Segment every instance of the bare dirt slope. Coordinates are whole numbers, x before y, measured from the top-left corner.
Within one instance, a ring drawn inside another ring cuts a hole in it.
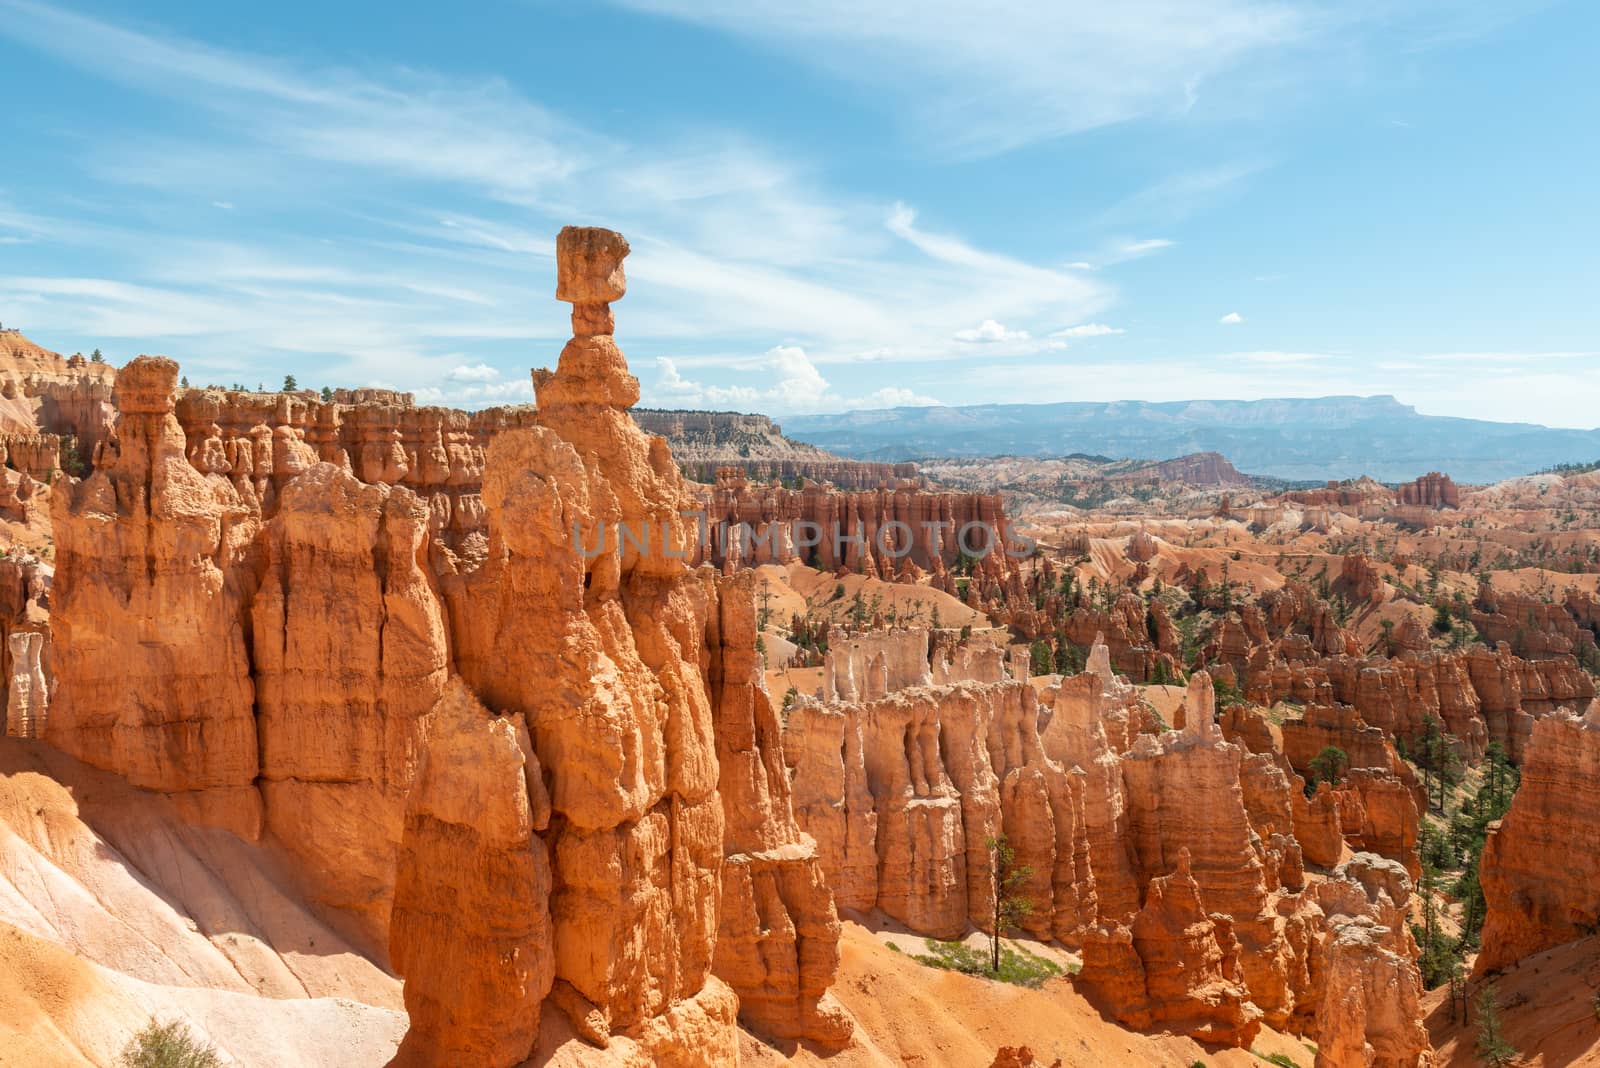
[[[341,1065],[383,1065],[405,1030],[399,982],[346,942],[297,898],[270,846],[248,844],[226,832],[187,825],[169,799],[131,788],[117,778],[88,768],[38,743],[0,739],[0,1064],[110,1064],[132,1034],[152,1019],[182,1018],[240,1065],[327,1064],[327,1049],[339,1048]]]
[[[1059,1058],[1065,1067],[1104,1068],[1109,1065],[1151,1065],[1184,1068],[1200,1061],[1215,1068],[1247,1068],[1264,1062],[1247,1050],[1211,1049],[1187,1038],[1131,1032],[1104,1017],[1067,979],[1055,979],[1036,991],[927,967],[881,943],[867,928],[846,921],[842,941],[842,963],[834,991],[859,1022],[858,1042],[846,1051],[824,1058],[807,1049],[776,1048],[744,1034],[741,1063],[758,1068],[789,1064],[852,1068],[989,1068],[998,1046],[1028,1046],[1044,1066]],[[1299,1065],[1310,1065],[1315,1055],[1300,1042],[1263,1029],[1254,1047],[1261,1055],[1282,1054]]]
[[[1559,1068],[1600,1065],[1600,936],[1593,936],[1526,958],[1497,978],[1495,984],[1504,1034],[1520,1054],[1520,1068]],[[1423,1004],[1439,1068],[1462,1068],[1478,1064],[1476,1042],[1480,1027],[1476,1009],[1467,1023],[1452,1020],[1446,988],[1431,991]],[[1476,982],[1473,989],[1474,999],[1480,987]]]

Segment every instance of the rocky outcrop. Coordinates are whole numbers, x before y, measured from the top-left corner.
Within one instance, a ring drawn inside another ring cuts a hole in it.
[[[1013,539],[998,495],[928,491],[912,481],[865,492],[845,492],[813,484],[798,490],[750,482],[739,469],[720,469],[716,485],[701,493],[707,526],[696,559],[709,561],[726,572],[757,564],[801,561],[826,571],[857,572],[889,580],[933,575],[937,586],[954,594],[957,569],[970,567],[971,597],[990,598],[998,587],[1013,581],[1015,566],[1008,552],[1024,551]]]
[[[1023,681],[908,689],[875,701],[832,706],[805,700],[790,710],[784,749],[794,770],[796,817],[814,838],[841,907],[863,912],[878,908],[917,931],[946,939],[992,923],[991,840],[1006,834],[1016,852],[1016,862],[1034,870],[1025,888],[1034,909],[1023,925],[1039,935],[1076,942],[1076,932],[1095,912],[1081,779],[1045,756],[1038,733],[1038,709],[1032,688]]]
[[[1083,772],[1083,817],[1096,893],[1095,921],[1110,926],[1104,937],[1091,937],[1085,948],[1086,967],[1092,953],[1115,950],[1124,959],[1132,947],[1125,928],[1140,906],[1141,888],[1129,849],[1127,802],[1119,755],[1131,747],[1137,726],[1130,713],[1138,706],[1135,688],[1110,674],[1104,646],[1096,644],[1089,671],[1063,681],[1056,693],[1053,710],[1041,730],[1041,743],[1047,755],[1062,766]]]
[[[1344,555],[1341,565],[1340,583],[1343,592],[1347,593],[1351,603],[1357,605],[1381,603],[1386,593],[1386,584],[1365,552]]]
[[[61,468],[63,443],[60,435],[41,433],[11,433],[0,435],[0,462],[19,472],[25,473],[36,481],[49,482],[55,471]]]
[[[286,483],[318,461],[332,464],[370,484],[404,485],[426,501],[435,546],[472,558],[481,554],[485,519],[481,496],[485,449],[496,433],[535,424],[537,415],[530,406],[486,409],[471,413],[442,408],[413,406],[409,396],[380,391],[341,391],[325,401],[309,390],[295,393],[253,393],[210,388],[183,390],[174,407],[184,431],[186,452],[197,471],[226,477],[248,506],[270,516]]]
[[[487,449],[482,491],[488,526],[487,556],[477,570],[441,575],[458,672],[488,708],[523,719],[547,781],[553,817],[544,839],[551,860],[553,889],[547,901],[518,902],[516,909],[548,909],[553,926],[554,1001],[591,1042],[632,1044],[664,1059],[671,1049],[695,1049],[687,1063],[732,1063],[735,1035],[721,1019],[736,1002],[710,971],[722,877],[724,817],[717,786],[714,710],[702,669],[710,607],[704,586],[665,537],[642,547],[611,536],[617,522],[660,530],[684,502],[681,479],[660,439],[646,439],[626,415],[638,388],[610,334],[609,301],[621,295],[624,240],[610,232],[568,230],[558,240],[559,294],[574,303],[574,331],[556,371],[535,371],[542,426],[499,433]],[[445,978],[424,970],[405,975],[423,994]],[[606,537],[600,551],[584,555],[596,532]],[[476,966],[493,970],[498,960],[485,957]]]
[[[0,670],[7,681],[4,717],[0,717],[0,735],[15,737],[40,737],[47,721],[51,680],[49,660],[49,592],[53,579],[53,567],[29,553],[14,549],[0,558]]]
[[[990,1068],[1042,1068],[1042,1064],[1028,1046],[1020,1047],[1000,1047]],[[1058,1058],[1052,1062],[1051,1068],[1060,1068],[1062,1061]]]
[[[1593,846],[1600,823],[1600,704],[1593,702],[1582,719],[1559,712],[1535,722],[1523,765],[1521,783],[1508,813],[1491,831],[1480,862],[1480,877],[1488,907],[1475,974],[1499,970],[1524,957],[1592,933],[1600,920],[1600,872]]]
[[[15,330],[0,331],[0,433],[7,441],[8,462],[16,469],[42,480],[52,469],[85,466],[100,443],[108,435],[113,418],[112,387],[116,372],[113,366],[77,355],[67,357],[40,347]]]
[[[1434,509],[1450,508],[1459,509],[1461,505],[1460,491],[1449,475],[1436,472],[1429,472],[1414,480],[1397,486],[1396,495],[1398,504]]]
[[[172,401],[178,369],[173,360],[140,356],[117,373],[119,415],[114,433],[102,446],[96,469],[86,480],[58,482],[52,515],[57,547],[51,626],[56,683],[46,735],[52,743],[91,765],[116,771],[138,786],[175,794],[204,795],[205,813],[251,838],[259,832],[258,749],[244,607],[249,578],[247,555],[259,524],[228,482],[204,476],[189,465]]]
[[[1160,462],[1117,477],[1125,481],[1155,479],[1164,482],[1177,482],[1195,486],[1248,486],[1252,484],[1249,477],[1241,473],[1221,454],[1214,452],[1200,452]]]
[[[735,469],[754,484],[776,480],[793,486],[799,479],[828,484],[842,490],[868,490],[919,478],[916,463],[882,463],[842,459],[813,446],[785,438],[781,427],[765,415],[691,410],[663,410],[634,408],[631,416],[645,433],[666,437],[675,459],[688,477],[703,483],[717,482],[719,470]]]
[[[1320,489],[1296,490],[1283,493],[1279,499],[1296,504],[1337,510],[1356,516],[1377,516],[1395,503],[1394,491],[1367,476],[1359,479],[1341,481],[1330,480]]]
[[[436,704],[449,671],[444,609],[424,567],[429,509],[405,487],[365,483],[333,464],[317,463],[283,486],[276,513],[260,532],[255,548],[261,568],[248,611],[259,759],[258,781],[269,829],[299,857],[305,870],[319,873],[311,892],[323,901],[362,916],[371,939],[383,942],[406,799],[415,769],[419,722]]]
[[[1165,618],[1165,609],[1149,605],[1141,598],[1132,594],[1122,594],[1110,610],[1080,607],[1066,615],[1061,632],[1070,643],[1088,648],[1099,642],[1107,646],[1110,665],[1134,682],[1148,682],[1155,674],[1157,664],[1164,662],[1174,678],[1177,674],[1177,661],[1173,655],[1177,650],[1176,632]],[[1158,639],[1152,641],[1152,627]]]
[[[929,633],[922,629],[872,632],[831,643],[824,660],[820,698],[826,703],[876,700],[894,691],[911,687],[930,685],[933,681],[933,671],[929,656]]]
[[[408,797],[390,942],[394,967],[403,975],[429,977],[427,982],[407,982],[404,992],[410,1026],[393,1064],[424,1066],[447,1064],[515,1065],[528,1058],[538,1037],[541,1006],[553,983],[552,923],[549,908],[551,873],[545,842],[536,834],[547,827],[552,810],[527,731],[520,719],[491,715],[459,680],[453,680],[427,721],[427,740],[414,786]]]
[[[1493,652],[1480,646],[1461,651],[1419,651],[1407,648],[1406,628],[1395,629],[1396,656],[1357,657],[1317,646],[1315,640],[1294,632],[1272,639],[1273,622],[1270,614],[1262,631],[1253,634],[1247,625],[1254,616],[1247,608],[1243,624],[1221,624],[1208,652],[1236,669],[1248,699],[1266,706],[1286,699],[1308,706],[1307,719],[1340,720],[1345,740],[1329,737],[1321,744],[1336,744],[1357,756],[1351,745],[1365,749],[1367,743],[1348,735],[1356,722],[1373,730],[1373,745],[1381,735],[1418,744],[1431,718],[1458,740],[1460,756],[1473,763],[1481,759],[1489,742],[1498,742],[1517,760],[1535,718],[1563,705],[1586,702],[1595,695],[1595,682],[1570,655],[1523,660],[1503,644]],[[1299,744],[1286,734],[1285,742],[1294,752]],[[1311,705],[1325,709],[1313,716]]]
[[[853,1021],[829,992],[839,965],[839,923],[815,840],[801,832],[794,816],[778,716],[767,693],[757,651],[754,585],[748,572],[726,583],[716,596],[717,610],[712,616],[710,687],[714,698],[719,784],[725,829],[720,919],[713,969],[739,996],[740,1018],[748,1025],[773,1038],[808,1040],[826,1046],[844,1045],[853,1031]]]
[[[1191,874],[1188,849],[1181,849],[1173,873],[1151,880],[1145,903],[1132,924],[1133,945],[1142,969],[1149,1025],[1189,1035],[1202,1041],[1249,1048],[1260,1029],[1261,1011],[1251,1001],[1240,963],[1240,947],[1225,916],[1207,915],[1199,885]]]
[[[1323,1007],[1331,931],[1325,918],[1336,904],[1347,918],[1388,919],[1404,934],[1399,909],[1410,892],[1404,867],[1376,857],[1361,858],[1315,880],[1306,875],[1299,832],[1315,833],[1319,866],[1330,870],[1342,857],[1338,805],[1326,788],[1311,802],[1266,730],[1261,753],[1224,742],[1208,676],[1196,672],[1186,696],[1181,730],[1158,732],[1130,711],[1132,687],[1111,673],[1108,649],[1099,645],[1090,671],[1047,688],[1052,708],[1037,708],[1032,687],[1020,682],[912,687],[868,701],[827,703],[804,698],[790,709],[784,749],[792,771],[796,817],[818,843],[818,856],[843,910],[881,910],[917,933],[948,939],[987,925],[990,910],[989,841],[1002,832],[1031,873],[1022,888],[1034,908],[1023,929],[1081,948],[1084,966],[1078,981],[1127,1026],[1173,1029],[1209,1041],[1247,1045],[1262,1023],[1314,1036]],[[1404,982],[1417,984],[1414,966],[1398,952],[1391,962]],[[1355,1002],[1377,1019],[1375,987]],[[1353,1009],[1329,1014],[1330,1027],[1346,1025]]]
[[[1497,591],[1487,584],[1481,584],[1471,614],[1471,623],[1485,641],[1494,647],[1503,643],[1517,655],[1541,659],[1566,655],[1591,653],[1596,647],[1596,624],[1600,617],[1594,597],[1585,591],[1570,588],[1560,602],[1508,591]]]
[[[1249,996],[1268,1022],[1281,1027],[1294,1011],[1297,991],[1291,963],[1293,951],[1273,897],[1279,892],[1300,890],[1302,857],[1298,844],[1287,835],[1293,820],[1280,818],[1283,830],[1263,840],[1252,827],[1241,775],[1244,752],[1225,741],[1215,720],[1211,679],[1202,671],[1190,678],[1185,729],[1140,737],[1121,763],[1126,786],[1128,839],[1135,869],[1143,883],[1176,870],[1180,853],[1186,852],[1207,912],[1221,914],[1241,948],[1239,957]],[[1277,808],[1289,812],[1288,781],[1284,779]],[[1224,1014],[1223,1026],[1233,1026]]]
[[[2,734],[11,737],[38,737],[42,732],[48,709],[48,683],[42,663],[45,635],[37,631],[14,631],[7,636],[8,672],[8,688]]]
[[[1433,1063],[1430,1040],[1422,1021],[1422,982],[1408,950],[1401,945],[1398,931],[1365,915],[1331,917],[1325,964],[1325,994],[1315,1018],[1318,1043],[1315,1064],[1321,1068],[1351,1068],[1356,1065],[1380,1068],[1422,1068]]]

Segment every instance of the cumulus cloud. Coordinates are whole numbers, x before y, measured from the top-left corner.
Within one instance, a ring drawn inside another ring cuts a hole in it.
[[[482,362],[474,364],[457,366],[446,374],[446,379],[457,382],[488,382],[498,378],[500,374],[499,370]]]
[[[801,347],[780,344],[747,364],[746,369],[767,386],[713,385],[685,378],[673,357],[657,357],[658,378],[649,394],[661,403],[725,409],[732,407],[775,413],[830,411],[901,406],[932,406],[940,403],[937,399],[900,387],[885,387],[863,396],[850,397],[841,395],[830,384]]]
[[[412,390],[418,403],[477,408],[508,404],[525,403],[532,400],[533,394],[531,379],[521,378],[500,382],[473,382],[459,383],[448,378],[444,387],[430,386]]]
[[[1020,342],[1029,340],[1030,334],[1024,330],[1013,330],[992,319],[986,319],[976,327],[960,330],[953,335],[956,340],[971,343]]]
[[[1226,325],[1237,325],[1244,322],[1244,317],[1239,313],[1235,311],[1224,315],[1219,319],[1219,323]]]
[[[853,409],[872,409],[879,408],[939,406],[941,402],[934,398],[903,387],[883,387],[866,396],[847,401],[845,407]]]

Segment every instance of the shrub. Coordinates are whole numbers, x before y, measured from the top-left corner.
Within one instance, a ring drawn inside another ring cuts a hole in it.
[[[948,942],[924,939],[928,953],[913,955],[913,959],[928,966],[1036,989],[1050,978],[1063,974],[1063,969],[1052,961],[1019,948],[1003,947],[998,971],[990,971],[989,953],[958,941]]]
[[[183,1023],[175,1021],[160,1025],[153,1021],[129,1041],[120,1058],[121,1068],[222,1068],[223,1062],[215,1050],[209,1045],[194,1037]]]

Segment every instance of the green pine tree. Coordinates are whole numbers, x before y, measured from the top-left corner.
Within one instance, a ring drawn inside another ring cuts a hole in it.
[[[1477,1000],[1477,1010],[1479,1026],[1476,1044],[1478,1061],[1490,1068],[1509,1068],[1517,1062],[1518,1052],[1505,1036],[1499,1014],[1499,1004],[1494,982],[1490,980],[1484,986]]]
[[[1033,875],[1032,867],[1015,865],[1015,852],[1004,834],[985,842],[991,854],[994,898],[993,925],[990,949],[990,970],[994,975],[1000,972],[1000,949],[1001,939],[1005,932],[1014,928],[1032,912],[1032,903],[1020,894],[1021,886]]]

